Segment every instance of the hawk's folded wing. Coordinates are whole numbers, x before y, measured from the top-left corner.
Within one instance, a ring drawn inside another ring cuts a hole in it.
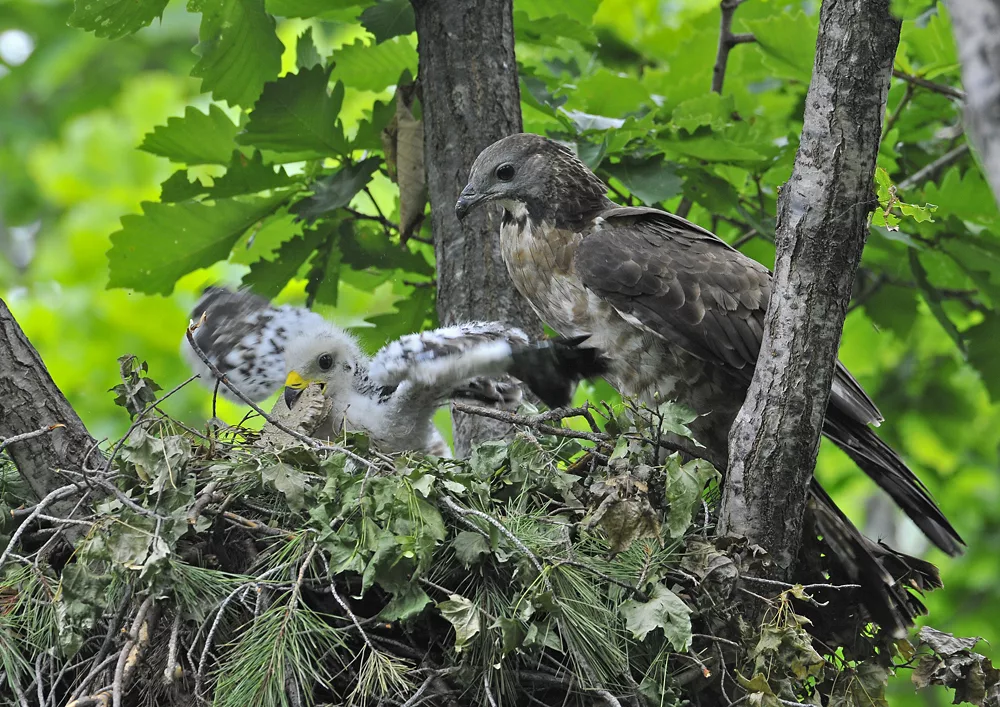
[[[771,289],[771,274],[767,268],[736,250],[710,232],[675,215],[656,209],[637,207],[621,207],[604,210],[600,225],[579,244],[573,264],[584,285],[615,307],[622,316],[704,360],[723,366],[747,384],[751,380],[763,337],[763,324]],[[833,386],[833,400],[859,422],[879,424],[883,418],[872,400],[838,360]]]

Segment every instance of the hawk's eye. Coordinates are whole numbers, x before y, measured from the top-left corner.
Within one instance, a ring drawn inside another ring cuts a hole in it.
[[[515,169],[513,165],[508,163],[506,163],[497,167],[495,173],[498,180],[505,181],[509,181],[513,179],[515,173]]]
[[[321,370],[326,371],[330,369],[333,365],[333,357],[329,354],[325,353],[320,355],[318,359],[318,364]]]

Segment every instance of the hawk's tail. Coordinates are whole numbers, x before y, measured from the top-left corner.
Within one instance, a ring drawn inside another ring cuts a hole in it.
[[[917,594],[943,586],[937,568],[928,562],[894,551],[882,544],[873,542],[861,534],[814,479],[810,487],[809,517],[814,525],[811,537],[822,536],[822,542],[829,551],[830,561],[827,566],[832,582],[859,585],[857,596],[866,613],[859,617],[862,621],[873,621],[894,637],[904,637],[917,616],[925,614],[926,610]],[[843,621],[849,617],[835,618],[834,623]]]
[[[939,508],[927,489],[895,451],[884,442],[866,425],[853,419],[832,404],[827,411],[824,433],[852,458],[854,462],[879,485],[939,549],[953,556],[962,554],[964,542]]]

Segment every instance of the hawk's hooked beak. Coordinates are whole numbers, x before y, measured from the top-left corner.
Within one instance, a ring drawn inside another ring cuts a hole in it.
[[[475,206],[488,198],[486,194],[477,194],[470,182],[462,191],[455,207],[456,214],[459,220],[462,220]]]
[[[302,378],[298,372],[292,371],[287,376],[284,389],[283,398],[290,411],[296,401],[308,385],[310,383]]]

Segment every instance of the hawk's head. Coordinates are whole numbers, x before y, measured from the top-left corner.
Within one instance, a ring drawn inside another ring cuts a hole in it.
[[[509,211],[525,210],[534,222],[546,221],[557,223],[576,220],[582,215],[604,208],[608,205],[605,185],[566,147],[550,139],[533,134],[523,133],[503,138],[482,151],[473,165],[469,180],[456,205],[456,213],[460,220],[477,205],[491,201],[499,201]]]
[[[318,383],[327,397],[333,397],[339,392],[350,390],[361,353],[355,340],[342,330],[331,325],[327,328],[310,331],[289,341],[285,354],[287,377],[285,382],[284,399],[290,409],[303,390],[311,383]]]

